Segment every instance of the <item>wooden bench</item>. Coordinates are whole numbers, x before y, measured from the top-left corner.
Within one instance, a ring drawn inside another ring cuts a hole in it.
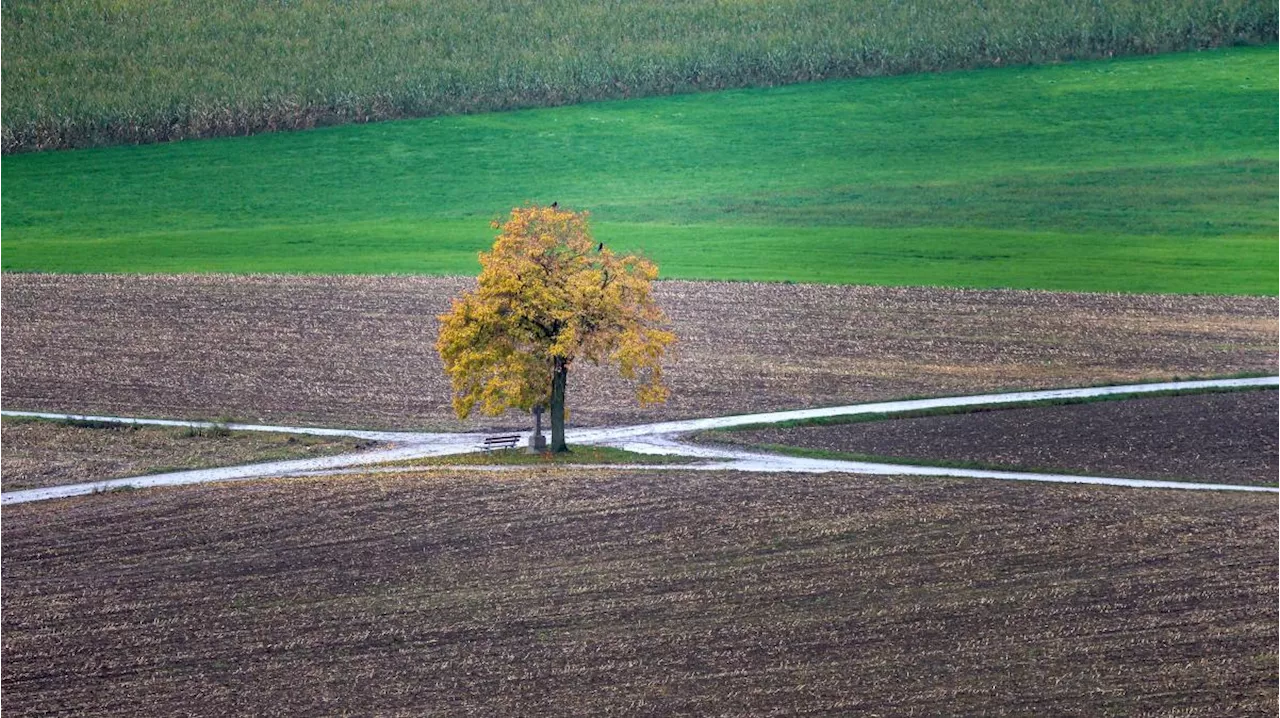
[[[488,451],[499,448],[515,448],[521,437],[519,434],[491,436],[484,438],[481,447],[483,450]]]

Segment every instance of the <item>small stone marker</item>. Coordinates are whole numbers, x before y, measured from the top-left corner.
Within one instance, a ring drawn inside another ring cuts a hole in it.
[[[533,454],[541,453],[546,450],[546,441],[542,433],[541,419],[544,411],[543,407],[539,405],[533,408],[533,412],[535,420],[535,428],[529,439],[527,452]]]

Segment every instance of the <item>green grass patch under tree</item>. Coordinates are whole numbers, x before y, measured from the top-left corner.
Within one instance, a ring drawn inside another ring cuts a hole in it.
[[[554,453],[550,452],[530,453],[523,448],[494,450],[391,462],[385,466],[393,466],[488,465],[504,466],[508,465],[535,466],[572,465],[683,464],[696,463],[700,460],[684,456],[669,456],[637,453],[611,447],[582,445],[571,447],[568,453]]]

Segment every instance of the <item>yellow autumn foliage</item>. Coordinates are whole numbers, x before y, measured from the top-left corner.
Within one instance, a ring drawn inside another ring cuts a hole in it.
[[[619,255],[591,238],[586,214],[553,207],[530,206],[513,210],[507,222],[493,225],[501,230],[491,250],[480,255],[482,268],[477,289],[453,300],[451,311],[439,317],[441,324],[437,348],[452,383],[454,409],[465,419],[474,409],[493,416],[509,408],[525,409],[552,404],[553,375],[558,371],[565,375],[573,362],[583,360],[616,367],[622,377],[635,381],[638,400],[643,404],[665,401],[668,391],[662,381],[661,361],[676,337],[666,328],[667,320],[652,298],[650,287],[659,272],[653,263],[635,255]]]

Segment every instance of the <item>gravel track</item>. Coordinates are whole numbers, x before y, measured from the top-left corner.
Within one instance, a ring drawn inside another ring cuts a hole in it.
[[[1084,397],[1214,387],[1271,386],[1280,384],[1280,377],[1268,377],[1125,386],[1088,388],[930,399],[748,415],[739,415],[621,427],[573,430],[566,435],[570,443],[602,444],[640,453],[721,459],[711,465],[676,467],[692,470],[730,470],[771,473],[790,472],[936,476],[1191,490],[1280,492],[1272,487],[1211,483],[1169,482],[1126,478],[1027,473],[809,459],[694,445],[678,439],[681,434],[709,429],[828,416],[893,413],[948,406],[964,406],[1073,397]],[[477,451],[482,434],[382,434],[357,430],[309,429],[302,427],[231,425],[234,429],[295,433],[315,431],[328,435],[346,435],[366,438],[398,436],[408,445],[347,455],[212,469],[186,471],[9,492],[0,495],[0,503],[13,504],[86,495],[108,491],[283,476],[359,473],[372,464]],[[96,421],[134,422],[128,418],[94,417]],[[153,424],[172,425],[178,422],[150,419]],[[43,414],[47,418],[84,418]]]

